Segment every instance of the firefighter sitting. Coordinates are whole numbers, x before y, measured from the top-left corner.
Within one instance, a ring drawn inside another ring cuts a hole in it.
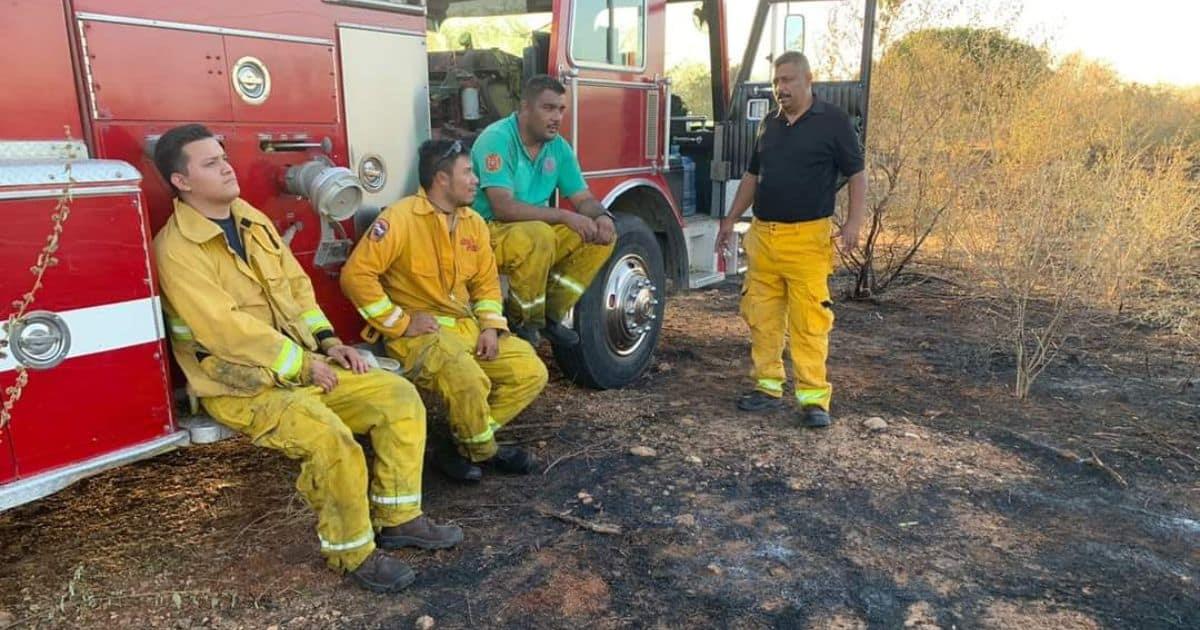
[[[383,334],[388,354],[402,362],[406,373],[420,388],[436,393],[446,403],[454,447],[447,444],[437,447],[434,460],[443,472],[456,480],[476,482],[482,477],[481,463],[507,473],[529,474],[537,465],[529,453],[515,446],[497,446],[494,433],[518,415],[542,391],[548,379],[546,368],[529,343],[508,334],[497,270],[486,223],[469,207],[479,185],[468,153],[458,141],[429,141],[420,146],[418,166],[421,192],[397,202],[382,212],[356,247],[341,272],[341,287],[373,329],[366,335],[368,339]]]
[[[414,386],[396,375],[369,368],[361,354],[340,342],[316,302],[310,281],[269,219],[241,198],[238,182],[220,142],[202,125],[184,125],[164,133],[155,147],[155,164],[176,195],[173,213],[153,242],[174,357],[186,376],[189,390],[215,420],[249,437],[255,445],[278,450],[302,463],[296,487],[317,513],[320,548],[331,568],[349,573],[360,586],[385,593],[400,590],[414,579],[413,571],[399,560],[378,550],[412,546],[428,549],[448,548],[463,540],[459,527],[436,525],[421,512],[421,479],[425,433],[425,411]],[[375,455],[370,484],[364,454],[352,434],[364,434],[370,437]]]
[[[536,345],[540,331],[555,344],[571,346],[579,342],[578,334],[560,323],[586,290],[613,250],[616,232],[613,216],[590,194],[571,146],[558,134],[565,110],[565,87],[553,77],[542,75],[531,78],[523,89],[519,111],[486,127],[473,145],[472,158],[481,183],[473,207],[488,222],[500,272],[508,276],[511,285],[504,309],[517,334]],[[569,199],[578,212],[548,206],[556,188],[562,197]]]

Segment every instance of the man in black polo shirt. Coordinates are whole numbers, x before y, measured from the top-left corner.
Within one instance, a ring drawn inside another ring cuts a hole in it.
[[[824,427],[830,424],[829,406],[832,389],[826,378],[827,339],[834,322],[827,279],[834,265],[834,241],[847,252],[856,247],[864,217],[867,185],[862,148],[847,114],[837,107],[813,98],[810,66],[804,54],[790,50],[774,60],[773,88],[779,107],[762,122],[752,160],[740,184],[729,215],[722,222],[717,241],[718,251],[724,250],[735,223],[753,203],[755,219],[744,243],[749,269],[744,281],[741,312],[751,330],[754,389],[739,399],[738,408],[747,412],[781,408],[785,373],[782,357],[786,330],[789,335],[795,379],[795,394],[804,427]],[[838,235],[834,235],[832,219],[839,174],[849,178],[849,214]]]

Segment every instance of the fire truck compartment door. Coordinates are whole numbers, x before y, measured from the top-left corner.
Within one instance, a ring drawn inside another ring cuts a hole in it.
[[[87,20],[81,20],[81,34],[87,68],[86,86],[94,118],[101,120],[124,120],[227,121],[233,118],[231,86],[222,36],[218,34]]]
[[[110,160],[82,160],[71,163],[72,199],[53,254],[58,263],[47,268],[30,306],[12,334],[5,356],[0,359],[0,387],[13,386],[22,367],[27,369],[28,382],[15,406],[4,446],[12,444],[18,478],[24,478],[158,439],[174,432],[165,367],[162,318],[149,256],[148,228],[136,169],[126,163]],[[58,205],[68,173],[62,160],[0,161],[0,214],[4,219],[5,247],[0,248],[0,315],[7,322],[12,304],[32,289],[35,279],[31,271],[55,227],[50,215],[64,212]],[[23,344],[22,352],[14,352],[16,344]]]
[[[350,165],[365,185],[364,205],[382,208],[417,190],[417,147],[431,136],[427,53],[424,39],[422,35],[342,25],[338,27]],[[383,175],[381,182],[379,175],[381,166]]]

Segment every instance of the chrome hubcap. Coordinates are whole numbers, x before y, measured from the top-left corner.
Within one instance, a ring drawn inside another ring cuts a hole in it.
[[[637,351],[647,338],[657,317],[656,308],[659,303],[657,288],[650,278],[648,266],[642,257],[634,254],[628,254],[619,259],[613,266],[606,281],[604,304],[604,322],[607,342],[611,350],[621,356],[627,356]]]

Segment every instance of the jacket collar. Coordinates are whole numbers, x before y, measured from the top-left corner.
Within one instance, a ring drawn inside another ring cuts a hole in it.
[[[196,243],[204,243],[222,234],[221,228],[213,221],[203,215],[196,209],[177,197],[174,201],[174,214],[181,233],[184,237]],[[231,205],[232,216],[240,222],[249,222],[268,226],[268,219],[239,197]]]

